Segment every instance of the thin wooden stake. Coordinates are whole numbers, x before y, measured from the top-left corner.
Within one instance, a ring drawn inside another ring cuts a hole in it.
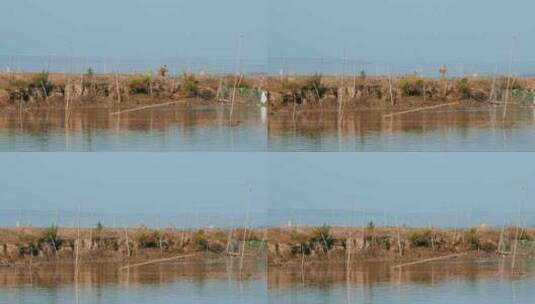
[[[430,262],[442,260],[459,257],[468,255],[468,251],[464,253],[454,254],[445,256],[432,258],[406,263],[393,266],[392,265],[392,269],[396,269],[408,266],[420,264]]]

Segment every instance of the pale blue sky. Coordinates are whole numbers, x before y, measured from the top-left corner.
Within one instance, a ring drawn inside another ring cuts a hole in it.
[[[427,225],[427,215],[434,214],[465,216],[493,215],[494,225],[515,218],[519,209],[528,221],[535,221],[535,208],[531,201],[535,194],[535,168],[529,165],[535,162],[533,153],[168,153],[0,153],[1,210],[77,211],[79,204],[83,212],[158,215],[187,213],[191,214],[216,213],[226,224],[232,219],[244,220],[247,208],[252,213],[266,214],[272,211],[303,210],[307,211],[328,210],[317,214],[322,221],[330,220],[330,211],[357,211],[363,213],[387,214],[392,217],[415,213],[423,214]],[[6,217],[0,216],[0,225],[5,224]],[[272,219],[278,223],[286,216]]]
[[[288,66],[294,58],[341,58],[345,55],[350,59],[378,63],[382,71],[387,62],[395,67],[407,64],[412,69],[424,68],[445,62],[455,65],[460,62],[467,64],[466,71],[493,71],[495,63],[500,63],[501,71],[505,68],[514,34],[517,38],[514,52],[518,73],[531,73],[535,68],[533,53],[535,46],[535,2],[530,0],[362,0],[358,1],[346,0],[320,1],[314,0],[235,0],[224,1],[208,0],[189,1],[185,0],[95,0],[91,1],[69,0],[2,0],[0,4],[0,34],[2,38],[0,54],[52,55],[100,58],[140,59],[195,58],[218,61],[227,60],[232,63],[236,53],[239,33],[243,34],[242,59],[261,62],[269,58],[286,58]],[[271,70],[278,70],[279,64],[272,63]],[[300,70],[299,66],[285,68]]]

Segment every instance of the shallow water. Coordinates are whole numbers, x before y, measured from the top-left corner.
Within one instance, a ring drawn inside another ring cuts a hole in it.
[[[297,111],[295,121],[290,113],[280,113],[270,116],[268,130],[268,146],[271,151],[535,151],[535,112],[532,107],[509,107],[506,121],[502,121],[502,109],[497,107],[453,108],[429,110],[405,114],[388,118],[382,116],[388,112],[376,110],[348,111],[339,126],[337,112],[330,110],[309,110]]]
[[[535,151],[535,112],[533,107],[510,106],[506,119],[503,123],[501,107],[446,108],[411,113],[383,119],[385,112],[377,110],[348,111],[339,126],[336,111],[318,109],[298,110],[294,120],[291,113],[275,112],[269,116],[267,107],[241,106],[236,108],[233,125],[229,125],[229,108],[225,105],[197,105],[189,104],[149,109],[113,116],[109,114],[117,109],[77,109],[72,112],[69,124],[65,124],[65,112],[61,109],[34,109],[26,111],[21,115],[18,111],[0,112],[0,151]]]
[[[491,260],[489,261],[448,261],[417,265],[398,270],[392,270],[389,264],[379,263],[356,264],[348,277],[343,266],[320,266],[313,270],[308,269],[304,272],[280,268],[270,269],[268,282],[269,290],[269,303],[471,303],[531,303],[535,293],[535,261],[522,261],[517,268],[523,275],[511,277],[510,260]]]
[[[121,272],[117,270],[117,265],[99,264],[81,267],[78,280],[74,280],[74,270],[72,266],[43,265],[31,268],[0,268],[0,303],[104,303],[108,304],[155,303],[370,303],[530,303],[535,295],[535,260],[518,260],[515,275],[511,274],[510,259],[492,259],[487,260],[455,260],[416,265],[393,271],[390,264],[378,262],[363,262],[354,264],[351,273],[347,274],[343,265],[323,265],[307,266],[302,273],[300,267],[267,267],[261,262],[246,262],[240,276],[238,262],[215,261],[208,263],[169,263],[158,265],[150,265]]]
[[[70,266],[56,266],[52,265],[36,267],[31,272],[27,269],[14,270],[9,268],[0,269],[0,303],[25,303],[104,303],[108,304],[169,303],[266,303],[267,296],[265,271],[262,264],[254,263],[245,263],[241,275],[238,269],[238,261],[234,263],[218,262],[206,264],[195,264],[177,263],[145,266],[127,271],[119,271],[116,265],[106,264],[81,267],[78,281],[74,281],[74,268]]]
[[[176,105],[114,115],[109,115],[118,109],[93,108],[92,109],[74,109],[66,125],[65,110],[61,109],[36,109],[25,111],[23,115],[16,111],[0,113],[0,151],[203,151],[265,151],[267,146],[266,123],[267,111],[266,107],[246,106],[236,107],[233,116],[233,125],[229,124],[229,107],[222,105]]]

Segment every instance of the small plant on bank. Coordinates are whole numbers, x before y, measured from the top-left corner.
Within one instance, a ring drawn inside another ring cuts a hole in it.
[[[141,227],[139,232],[138,233],[136,238],[138,243],[141,248],[155,248],[159,247],[159,233],[158,231],[149,229],[145,227]]]
[[[481,243],[476,228],[472,228],[465,232],[464,236],[464,240],[471,250],[477,250],[481,247]]]
[[[425,229],[423,230],[414,230],[409,233],[408,238],[408,239],[412,246],[417,247],[431,247],[432,245],[432,236],[433,238],[432,231],[429,229]]]
[[[405,76],[400,79],[399,87],[403,96],[423,96],[424,79],[418,76],[414,75],[409,75],[411,76]]]
[[[192,74],[184,72],[181,76],[180,81],[180,86],[182,91],[190,97],[197,96],[199,91],[199,86],[198,88],[199,83],[194,74]]]
[[[92,67],[89,67],[86,71],[86,76],[87,74],[88,78],[92,78],[94,74],[94,69],[93,71]]]
[[[145,94],[149,93],[150,84],[151,80],[151,76],[149,75],[145,75],[143,76],[134,76],[136,77],[130,79],[128,83],[128,88],[131,94]]]
[[[198,250],[201,251],[206,251],[209,249],[207,237],[206,239],[205,231],[202,229],[198,229],[200,230],[196,231],[193,237],[193,240],[196,245]]]
[[[324,86],[322,82],[322,78],[321,74],[316,73],[305,80],[303,86],[302,84],[301,91],[302,95],[311,95],[315,96],[319,99],[323,98],[327,90],[325,86]]]
[[[471,97],[471,91],[470,84],[468,78],[465,77],[457,80],[456,79],[455,86],[455,87],[458,93],[464,99],[470,99]]]
[[[323,251],[326,252],[332,248],[334,244],[335,238],[331,235],[330,230],[330,226],[326,225],[322,225],[322,226],[315,229],[313,233],[313,236],[309,239],[309,243],[313,244],[317,244],[320,245]]]
[[[46,228],[46,229],[43,234],[43,235],[39,241],[43,243],[49,244],[53,246],[56,250],[60,247],[63,241],[62,240],[59,236],[58,233],[58,227],[55,225],[51,225],[50,227]]]

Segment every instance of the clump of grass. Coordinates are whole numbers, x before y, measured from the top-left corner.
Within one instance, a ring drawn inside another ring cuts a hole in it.
[[[136,239],[138,243],[141,248],[157,248],[159,245],[159,238],[160,236],[158,231],[156,230],[152,230],[145,227],[141,227],[136,236]]]
[[[322,75],[317,73],[315,73],[315,74],[307,78],[304,82],[300,89],[303,96],[311,95],[314,96],[319,99],[323,98],[327,90],[325,86],[322,82]]]
[[[335,240],[333,236],[331,235],[330,230],[330,226],[326,225],[322,225],[322,226],[315,229],[314,229],[312,237],[308,240],[311,245],[319,245],[325,253],[326,252],[332,248],[334,244]]]
[[[90,78],[92,78],[94,74],[94,69],[93,71],[92,67],[89,67],[86,71],[86,75]]]
[[[478,250],[481,246],[480,238],[479,237],[476,228],[472,228],[465,232],[464,236],[464,240],[471,250]]]
[[[468,78],[465,77],[457,80],[456,79],[455,86],[456,90],[460,96],[464,99],[470,99],[471,97],[471,92],[470,83],[468,79]]]
[[[417,247],[431,247],[432,245],[432,237],[433,239],[432,231],[429,229],[425,229],[423,230],[416,230],[410,231],[408,237],[407,237],[412,246]]]
[[[193,240],[196,245],[198,250],[201,251],[207,251],[209,248],[207,237],[206,238],[205,231],[202,229],[198,229],[193,236]]]
[[[131,78],[128,82],[128,88],[130,93],[135,94],[145,94],[149,93],[151,79],[151,75],[145,75],[143,76],[138,76]]]
[[[424,79],[418,76],[414,75],[409,75],[411,76],[405,76],[400,79],[399,85],[401,92],[403,96],[423,96],[423,93]]]
[[[199,82],[196,78],[194,74],[192,74],[184,72],[181,76],[180,81],[180,87],[182,91],[190,97],[197,96],[199,91]]]

